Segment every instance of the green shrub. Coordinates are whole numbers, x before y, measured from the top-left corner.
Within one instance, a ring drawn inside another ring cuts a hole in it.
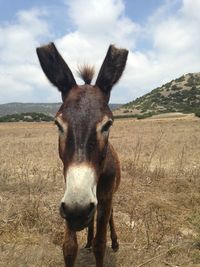
[[[200,110],[198,111],[196,111],[195,114],[196,117],[200,117]]]
[[[177,85],[173,85],[171,88],[171,90],[175,91],[178,90],[178,89]]]
[[[41,113],[33,112],[29,112],[31,113],[25,113],[15,114],[7,115],[0,117],[0,122],[17,122],[21,121],[28,122],[32,122],[49,121],[53,121],[53,117],[49,115]]]
[[[169,82],[164,85],[166,88],[170,88],[172,83],[173,82]]]
[[[185,81],[185,76],[184,75],[179,78],[175,79],[175,82],[181,82]]]
[[[191,86],[195,85],[195,80],[193,76],[190,76],[187,81],[186,86]]]
[[[151,116],[156,114],[152,112],[147,112],[149,113],[140,114],[142,115],[137,115],[137,119],[144,119],[149,117],[153,117]]]

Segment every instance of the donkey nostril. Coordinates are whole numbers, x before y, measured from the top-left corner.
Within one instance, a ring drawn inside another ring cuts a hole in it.
[[[95,203],[91,202],[90,204],[85,207],[78,206],[71,209],[70,208],[65,202],[61,202],[60,207],[60,213],[61,217],[67,220],[74,220],[75,218],[79,218],[90,217],[92,216],[95,210]]]

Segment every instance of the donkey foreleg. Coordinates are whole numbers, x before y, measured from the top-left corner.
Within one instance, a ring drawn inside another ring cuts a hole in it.
[[[93,251],[95,256],[96,262],[96,267],[103,267],[103,262],[105,253],[106,245],[106,239],[107,227],[109,220],[111,212],[112,204],[112,200],[108,200],[99,203],[97,209],[97,222],[96,233],[95,237],[93,241]]]
[[[91,248],[93,239],[94,237],[94,216],[91,222],[88,227],[87,239],[87,243],[85,247],[86,248]]]
[[[113,214],[113,209],[112,209],[109,222],[110,228],[110,232],[111,232],[110,234],[112,242],[112,248],[114,252],[118,251],[119,247],[119,244],[117,240],[117,236],[114,223]]]
[[[77,254],[78,246],[76,232],[72,231],[68,228],[67,223],[66,225],[65,233],[64,237],[63,248],[63,253],[64,257],[65,267],[73,267],[75,266],[75,262]]]

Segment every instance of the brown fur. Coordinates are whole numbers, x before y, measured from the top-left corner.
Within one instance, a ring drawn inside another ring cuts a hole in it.
[[[93,79],[95,72],[94,66],[84,65],[82,66],[78,66],[78,75],[85,83],[86,84],[91,84],[92,79]]]
[[[94,73],[93,68],[85,67],[79,72],[86,84],[82,86],[77,85],[69,68],[53,44],[36,49],[42,68],[50,81],[60,90],[62,94],[63,102],[56,116],[60,118],[56,122],[60,132],[59,143],[59,154],[63,164],[65,178],[67,171],[72,164],[85,164],[92,167],[96,175],[97,191],[97,210],[96,233],[94,237],[94,216],[91,216],[91,220],[87,224],[88,229],[87,248],[92,246],[96,261],[96,267],[103,267],[103,263],[106,245],[106,240],[107,226],[109,223],[111,233],[112,247],[115,252],[119,246],[115,229],[113,217],[113,208],[112,204],[113,194],[117,191],[120,181],[120,167],[118,158],[114,149],[108,141],[108,132],[113,116],[108,104],[110,93],[113,86],[120,78],[125,67],[128,51],[124,49],[119,49],[111,45],[109,48],[94,86],[90,85]],[[64,260],[66,267],[74,267],[78,249],[76,233],[70,223],[73,217],[66,217],[66,225],[63,249]],[[73,216],[80,216],[80,208],[73,211]],[[61,205],[62,211],[66,212],[66,208]],[[63,127],[62,123],[67,126],[65,131]],[[104,124],[103,118],[107,119]],[[82,224],[81,229],[86,225]],[[98,131],[98,125],[101,125]]]

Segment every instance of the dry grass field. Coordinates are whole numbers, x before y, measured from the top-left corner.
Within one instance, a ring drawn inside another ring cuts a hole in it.
[[[111,132],[110,140],[118,152],[122,170],[122,179],[120,188],[115,196],[114,205],[116,225],[120,243],[120,250],[116,253],[111,252],[109,236],[105,262],[105,267],[171,267],[180,266],[185,267],[200,266],[200,119],[193,117],[177,117],[140,120],[116,120]],[[0,129],[0,266],[13,267],[51,267],[64,266],[61,247],[64,224],[58,213],[58,207],[64,191],[64,185],[62,175],[62,168],[57,151],[57,128],[51,123],[1,123]],[[80,248],[76,266],[85,267],[94,267],[94,259],[92,253],[82,248],[85,242],[86,232],[82,231],[78,235]]]

